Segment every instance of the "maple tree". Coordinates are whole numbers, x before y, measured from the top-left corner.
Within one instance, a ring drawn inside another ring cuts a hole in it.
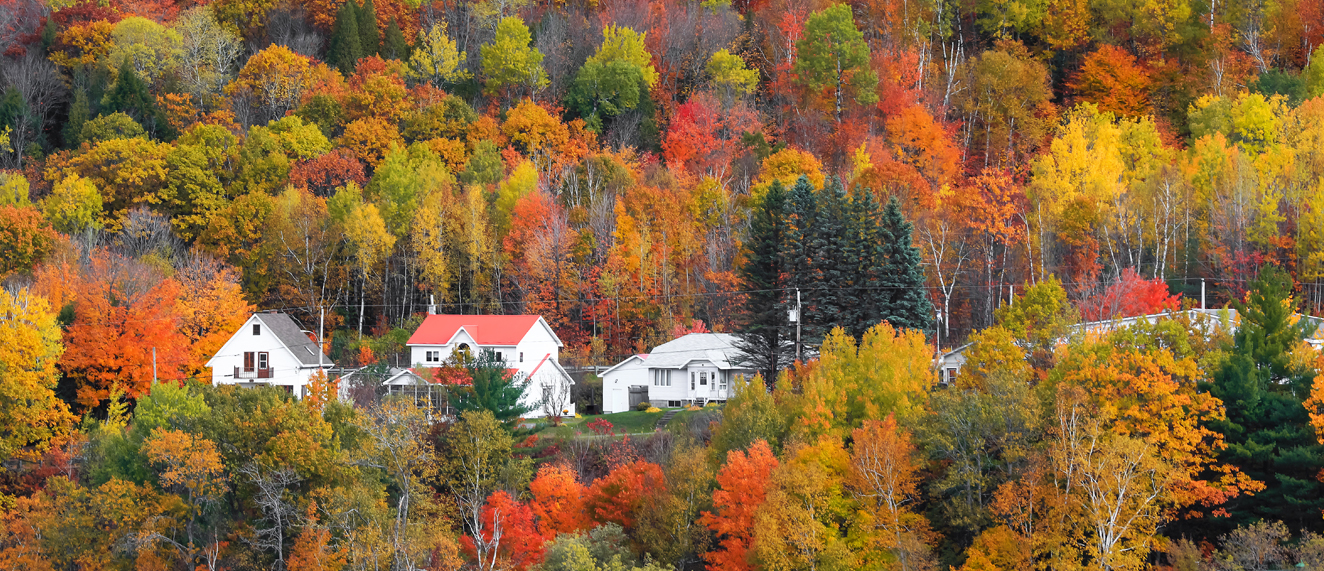
[[[1176,311],[1179,307],[1180,301],[1179,296],[1170,294],[1166,283],[1159,279],[1145,280],[1132,268],[1127,268],[1101,295],[1093,296],[1082,303],[1081,314],[1084,319],[1091,321],[1098,321],[1116,318],[1155,314],[1164,311]]]
[[[720,488],[712,493],[715,512],[705,512],[700,521],[719,537],[719,548],[704,555],[705,560],[716,567],[734,571],[752,569],[748,557],[753,539],[752,535],[755,516],[766,498],[770,477],[779,464],[766,441],[758,440],[751,445],[747,451],[733,450],[727,453],[726,461],[715,477]]]
[[[1072,81],[1071,87],[1085,100],[1097,104],[1101,110],[1127,116],[1144,116],[1148,110],[1148,95],[1150,80],[1148,71],[1137,63],[1134,57],[1119,47],[1104,45],[1094,52],[1086,56],[1080,70]]]
[[[585,509],[592,521],[600,523],[613,522],[627,529],[633,528],[643,510],[648,509],[652,499],[666,492],[666,478],[660,466],[644,460],[636,460],[614,467],[606,476],[595,481],[587,490],[584,501]]]
[[[161,277],[142,263],[108,254],[94,259],[76,298],[76,317],[65,333],[65,342],[69,349],[61,363],[64,373],[76,380],[77,402],[86,407],[95,406],[109,397],[112,385],[121,385],[129,395],[135,397],[149,391],[153,378],[153,347],[156,354],[156,373],[160,378],[178,379],[189,360],[188,343],[178,329],[175,306],[180,286],[173,280]]]
[[[572,533],[586,529],[589,522],[583,503],[586,490],[585,486],[579,482],[577,473],[562,465],[551,465],[541,468],[529,485],[531,496],[530,506],[537,519],[538,529],[544,537],[553,538],[560,534]]]

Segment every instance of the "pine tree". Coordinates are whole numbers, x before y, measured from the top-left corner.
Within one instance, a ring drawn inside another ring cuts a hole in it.
[[[360,38],[360,49],[363,57],[377,55],[381,46],[380,31],[378,27],[377,17],[372,0],[364,0],[358,15],[357,21]]]
[[[346,0],[338,12],[329,42],[327,61],[338,68],[345,74],[352,73],[358,60],[362,57],[363,53],[358,23],[358,9],[353,0]]]
[[[411,53],[410,48],[403,33],[400,28],[396,19],[392,16],[383,35],[383,43],[380,52],[383,57],[390,59],[405,61],[409,60]]]
[[[777,372],[790,364],[794,356],[793,339],[787,312],[794,304],[793,293],[788,294],[785,284],[783,249],[786,238],[786,213],[787,193],[780,181],[775,181],[751,214],[745,261],[736,271],[742,288],[747,292],[739,312],[740,328],[738,346],[746,356],[747,364],[762,374],[770,385],[776,378]]]
[[[882,318],[898,329],[930,330],[933,326],[934,308],[925,288],[925,277],[921,267],[922,258],[917,248],[913,247],[913,225],[903,217],[898,199],[892,197],[884,208],[881,225],[881,234],[889,239],[883,245],[884,261],[882,267],[883,293],[880,297],[880,313]]]
[[[1309,393],[1313,371],[1296,369],[1290,362],[1289,353],[1305,338],[1304,323],[1292,325],[1292,285],[1290,277],[1277,267],[1271,266],[1264,269],[1252,285],[1248,302],[1235,304],[1242,320],[1229,359],[1212,374],[1213,380],[1206,389],[1223,401],[1226,411],[1226,420],[1212,422],[1210,427],[1222,434],[1227,447],[1220,454],[1221,460],[1238,468],[1252,478],[1266,484],[1266,489],[1251,496],[1243,494],[1224,505],[1231,516],[1223,521],[1228,528],[1262,519],[1286,521],[1291,528],[1318,527],[1318,514],[1324,506],[1324,491],[1316,476],[1324,466],[1324,446],[1319,445],[1302,401]]]

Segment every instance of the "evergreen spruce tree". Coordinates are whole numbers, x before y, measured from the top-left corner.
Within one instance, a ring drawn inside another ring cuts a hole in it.
[[[91,119],[88,93],[83,89],[78,89],[75,93],[62,133],[65,148],[75,148],[81,144],[81,132],[85,123]]]
[[[1324,490],[1316,477],[1324,467],[1324,446],[1319,445],[1302,401],[1308,396],[1314,371],[1293,368],[1288,355],[1306,335],[1304,328],[1309,319],[1293,326],[1292,281],[1286,273],[1274,266],[1267,266],[1252,284],[1248,302],[1235,304],[1241,318],[1241,327],[1235,336],[1229,359],[1213,373],[1208,391],[1223,401],[1227,418],[1211,423],[1211,427],[1222,434],[1226,445],[1219,458],[1266,485],[1266,489],[1251,496],[1244,493],[1224,505],[1230,517],[1215,520],[1227,529],[1259,520],[1283,520],[1292,528],[1321,529],[1318,515],[1324,506]]]
[[[855,276],[850,305],[847,312],[848,332],[858,339],[870,328],[882,321],[881,306],[878,299],[879,292],[883,290],[882,263],[884,254],[880,247],[881,243],[891,241],[884,238],[880,222],[879,205],[870,189],[856,189],[851,198],[850,209],[851,230],[846,254]]]
[[[810,244],[818,213],[817,194],[813,186],[805,176],[800,176],[787,196],[785,214],[786,237],[783,247],[783,268],[787,277],[786,281],[789,303],[794,306],[796,291],[799,290],[803,301],[808,290],[812,285],[810,260]],[[805,329],[805,308],[806,304],[802,302],[801,329]]]
[[[922,259],[918,249],[913,246],[913,225],[903,217],[898,199],[892,197],[883,210],[880,233],[889,239],[883,244],[882,286],[883,290],[879,297],[881,317],[897,329],[929,330],[933,328],[934,308],[925,288],[925,277],[921,268]]]
[[[327,61],[338,68],[345,74],[352,73],[358,60],[363,56],[358,21],[358,9],[353,0],[346,0],[338,12],[329,41],[327,56]]]
[[[170,140],[174,138],[174,131],[166,120],[163,112],[159,109],[146,84],[136,73],[127,57],[120,67],[113,88],[103,97],[101,114],[121,112],[131,117],[146,129],[149,134],[159,139]]]
[[[849,331],[855,328],[847,319],[853,302],[851,292],[856,272],[848,258],[849,238],[851,224],[849,204],[840,180],[835,179],[826,183],[819,195],[817,214],[813,225],[810,229],[807,251],[810,284],[806,291],[806,320],[803,326],[812,344],[818,345],[834,326],[841,325]]]
[[[358,14],[357,23],[360,36],[360,45],[362,57],[377,55],[380,49],[381,41],[380,31],[378,27],[376,12],[372,0],[364,0]]]
[[[484,349],[477,356],[457,358],[458,363],[451,363],[463,368],[470,382],[467,386],[455,387],[450,396],[451,405],[461,411],[489,410],[498,420],[505,422],[522,416],[533,409],[520,402],[529,382],[525,379],[515,377],[506,366],[504,361],[497,359],[494,351]]]
[[[740,326],[737,345],[746,357],[746,365],[760,372],[769,387],[774,383],[779,370],[790,365],[794,357],[793,335],[787,313],[794,305],[794,293],[786,291],[783,253],[786,237],[786,217],[787,193],[780,181],[775,181],[751,213],[749,235],[745,243],[747,250],[744,262],[736,271],[742,289],[747,292],[737,314]]]
[[[410,48],[406,39],[398,24],[396,19],[392,16],[383,35],[383,41],[380,53],[384,58],[404,61],[408,61],[411,55]]]

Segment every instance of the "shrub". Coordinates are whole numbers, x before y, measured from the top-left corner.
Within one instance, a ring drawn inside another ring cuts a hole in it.
[[[639,411],[645,411],[653,407],[648,401],[644,401],[637,404],[635,408]]]

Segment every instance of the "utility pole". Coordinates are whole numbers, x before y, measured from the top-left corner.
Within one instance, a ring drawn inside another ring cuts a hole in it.
[[[319,307],[319,328],[317,344],[318,342],[318,368],[319,372],[322,371],[323,360],[322,355],[324,329],[324,307]]]
[[[1206,294],[1205,279],[1201,277],[1201,287],[1200,306],[1201,310],[1207,309],[1206,302]]]
[[[153,375],[153,379],[152,383],[154,386],[157,382],[157,363],[156,348],[157,347],[153,346],[152,351]]]
[[[796,287],[796,307],[795,311],[796,333],[796,362],[801,361],[801,328],[802,316],[800,290]]]

